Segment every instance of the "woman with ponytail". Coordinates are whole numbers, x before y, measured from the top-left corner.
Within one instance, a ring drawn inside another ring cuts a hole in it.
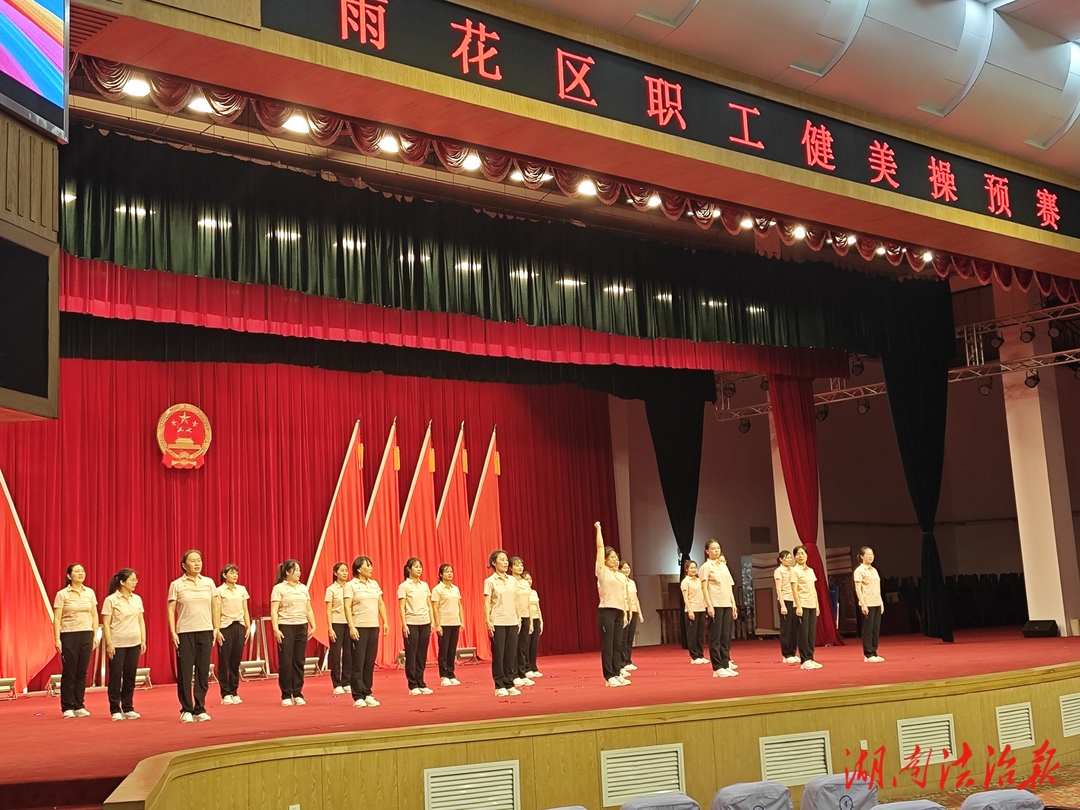
[[[146,632],[143,603],[140,596],[134,593],[138,580],[136,572],[129,568],[123,568],[110,579],[109,593],[102,606],[102,622],[103,636],[109,661],[108,695],[111,716],[114,721],[139,719],[140,715],[134,710],[133,703],[135,681],[140,655],[146,651]]]
[[[315,630],[315,620],[307,585],[300,582],[301,570],[298,560],[289,559],[279,565],[276,583],[271,593],[271,623],[278,643],[279,671],[279,685],[283,706],[301,706],[307,704],[302,694],[304,682],[304,668],[308,635]]]

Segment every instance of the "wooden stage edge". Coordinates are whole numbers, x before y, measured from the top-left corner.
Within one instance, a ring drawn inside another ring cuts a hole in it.
[[[882,802],[938,792],[940,766],[932,765],[925,789],[920,789],[903,770],[897,721],[951,715],[956,748],[967,743],[974,752],[970,768],[980,782],[992,746],[994,762],[1000,745],[997,708],[1030,706],[1035,745],[1015,749],[1017,782],[1031,775],[1033,751],[1045,740],[1056,750],[1054,761],[1064,765],[1080,761],[1080,728],[1067,728],[1061,699],[1080,701],[1080,662],[1006,672],[909,683],[754,696],[618,709],[252,741],[168,753],[144,759],[103,805],[110,810],[131,810],[198,807],[219,810],[246,807],[330,807],[363,797],[363,806],[387,809],[424,808],[424,769],[518,760],[520,810],[535,810],[571,804],[602,808],[600,751],[682,742],[686,792],[706,808],[720,786],[763,779],[761,738],[827,732],[832,773],[854,768],[861,740],[871,753],[884,747]],[[797,803],[802,787],[791,785]]]

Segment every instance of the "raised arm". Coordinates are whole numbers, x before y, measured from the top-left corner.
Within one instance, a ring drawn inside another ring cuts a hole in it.
[[[604,547],[604,541],[600,521],[594,522],[596,549],[596,572],[598,576],[602,573],[605,559]]]

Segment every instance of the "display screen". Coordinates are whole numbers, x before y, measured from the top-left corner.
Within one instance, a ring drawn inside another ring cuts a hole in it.
[[[69,6],[67,0],[0,0],[0,104],[62,140],[66,140],[67,122],[67,49],[69,21]]]

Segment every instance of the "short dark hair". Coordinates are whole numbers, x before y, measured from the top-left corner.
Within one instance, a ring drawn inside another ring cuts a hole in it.
[[[502,549],[493,550],[489,556],[488,564],[491,569],[495,570],[495,564],[497,559],[500,554],[507,555],[506,551]]]
[[[226,580],[226,575],[231,571],[235,571],[238,573],[239,570],[237,565],[233,563],[229,563],[222,568],[220,574],[220,580],[223,585]]]
[[[410,570],[414,563],[422,563],[420,559],[416,557],[411,557],[405,562],[403,574],[405,579],[409,579],[410,575]]]
[[[363,564],[366,563],[373,565],[373,563],[370,557],[365,555],[360,555],[355,558],[352,565],[352,572],[354,576],[358,575]]]

